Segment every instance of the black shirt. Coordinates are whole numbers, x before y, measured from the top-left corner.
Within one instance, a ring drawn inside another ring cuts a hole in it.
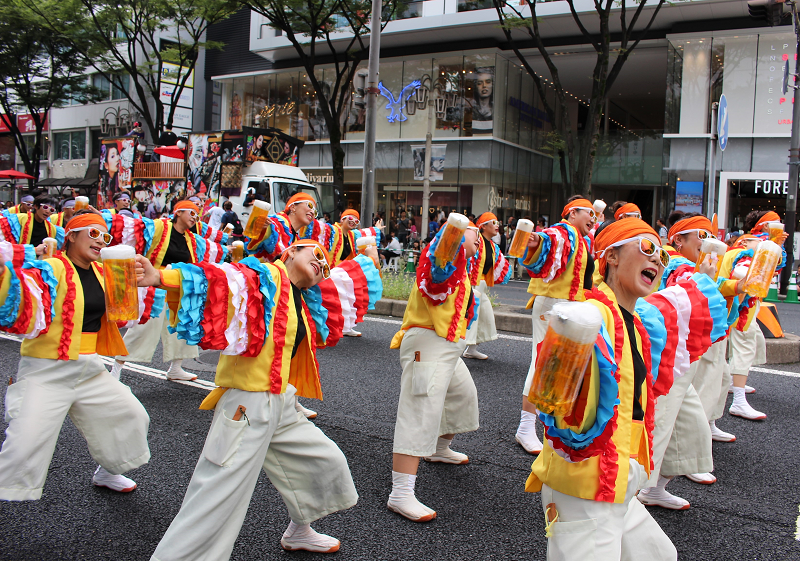
[[[584,277],[583,288],[586,290],[591,290],[593,285],[593,275],[595,268],[595,262],[593,257],[587,252],[587,259],[588,259],[585,273]]]
[[[293,285],[291,285],[293,293],[294,302],[298,320],[297,329],[292,354],[292,358],[294,358],[301,342],[305,339],[307,332],[303,318],[302,301],[302,293],[300,289]]]
[[[494,265],[494,245],[492,241],[488,240],[484,237],[486,252],[486,256],[482,273],[485,277],[491,270],[492,272]]]
[[[38,222],[35,217],[35,214],[31,214],[31,220],[33,220],[32,228],[31,233],[31,239],[30,244],[36,246],[40,245],[42,243],[43,239],[48,237],[48,233],[46,225],[44,221]]]
[[[634,385],[633,412],[632,416],[633,420],[642,421],[644,418],[644,412],[641,403],[641,389],[646,377],[646,367],[639,350],[636,345],[636,330],[633,315],[625,309],[620,308],[626,327],[631,346],[634,371]]]
[[[84,269],[75,265],[83,289],[84,301],[84,310],[82,332],[93,333],[99,332],[101,325],[101,320],[106,311],[105,304],[105,297],[103,289],[93,269]]]
[[[162,266],[166,266],[175,263],[192,263],[191,254],[184,234],[180,234],[173,228],[166,253],[162,262]]]
[[[353,252],[349,237],[350,236],[343,232],[343,249],[342,253],[341,260],[347,259]]]

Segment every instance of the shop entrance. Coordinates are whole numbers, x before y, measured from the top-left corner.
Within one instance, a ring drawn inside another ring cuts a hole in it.
[[[743,229],[745,216],[753,210],[771,210],[777,212],[784,220],[786,204],[786,194],[788,190],[788,173],[766,173],[750,172],[746,173],[724,172],[720,174],[719,211],[719,226],[726,228],[726,232],[739,230]]]

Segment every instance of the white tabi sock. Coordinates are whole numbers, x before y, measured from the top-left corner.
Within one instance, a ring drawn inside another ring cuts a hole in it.
[[[732,405],[743,406],[748,405],[746,397],[746,389],[742,388],[734,387],[733,390],[733,401]]]

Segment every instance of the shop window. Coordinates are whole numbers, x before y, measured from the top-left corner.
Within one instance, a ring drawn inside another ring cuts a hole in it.
[[[85,131],[76,131],[72,132],[56,133],[53,136],[54,160],[80,160],[86,158],[86,135]]]
[[[414,2],[410,2],[406,4],[398,3],[396,10],[392,17],[392,20],[397,20],[414,18],[422,16],[423,5],[423,1],[418,1]]]
[[[470,11],[488,9],[493,9],[495,8],[493,0],[458,0],[458,7],[457,5],[458,12]]]

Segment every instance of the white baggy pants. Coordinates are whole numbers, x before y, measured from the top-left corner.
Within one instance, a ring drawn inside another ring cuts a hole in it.
[[[683,376],[675,380],[668,393],[658,398],[655,405],[655,425],[653,433],[653,443],[652,458],[654,466],[647,486],[656,486],[659,474],[665,477],[710,472],[713,468],[711,432],[706,415],[699,397],[692,384],[700,361],[696,361]]]
[[[170,311],[166,308],[158,318],[153,318],[144,324],[138,324],[127,330],[123,339],[128,352],[128,356],[116,356],[117,360],[121,361],[142,362],[146,363],[151,362],[159,340],[162,342],[162,348],[163,362],[168,363],[174,360],[196,358],[200,355],[197,347],[188,345],[185,341],[178,339],[177,334],[169,333],[167,317]]]
[[[454,343],[438,336],[432,330],[421,328],[410,328],[405,335],[400,345],[400,359],[403,370],[394,436],[393,453],[417,456],[429,456],[435,453],[438,436],[445,434],[458,434],[479,429],[479,416],[477,391],[470,373],[461,356],[465,348],[464,339]],[[415,352],[420,352],[420,362],[415,361]]]
[[[351,507],[357,502],[358,497],[344,453],[320,429],[295,410],[295,389],[290,385],[286,393],[250,392],[233,389],[226,391],[217,404],[209,432],[180,510],[157,547],[152,559],[163,561],[220,561],[229,559],[246,514],[261,468],[282,496],[291,520],[298,524],[308,524],[328,514]],[[245,417],[238,421],[231,420],[240,404],[246,407]]]
[[[488,287],[485,281],[482,280],[477,287],[473,287],[473,291],[479,300],[478,315],[473,322],[466,334],[466,345],[473,345],[496,340],[498,337],[492,306],[487,293]]]
[[[552,537],[548,538],[547,561],[672,561],[677,560],[677,551],[669,538],[647,511],[646,507],[635,498],[640,483],[646,476],[643,467],[634,460],[630,460],[628,484],[624,502],[617,504],[577,498],[561,493],[543,484],[541,495],[541,500],[547,524],[547,506],[554,503],[558,514],[558,519],[552,526]]]
[[[729,334],[728,357],[730,369],[732,375],[742,375],[747,376],[751,366],[766,363],[766,343],[762,332],[755,318],[754,318],[746,331],[742,332],[735,329],[731,329]],[[756,316],[760,307],[760,303],[756,305]]]
[[[730,369],[726,359],[727,339],[716,342],[698,361],[697,371],[693,381],[693,385],[699,397],[708,421],[719,419],[723,414],[731,381]]]
[[[0,451],[0,500],[38,500],[41,496],[47,473],[64,419],[67,414],[86,440],[93,459],[112,474],[121,474],[147,463],[150,457],[147,439],[149,416],[144,408],[128,387],[112,377],[97,355],[80,355],[78,360],[64,361],[21,356],[16,381],[7,388],[5,399],[6,438]]]
[[[559,299],[542,296],[536,296],[532,309],[532,357],[529,369],[523,389],[523,396],[527,397],[534,377],[536,360],[538,352],[537,347],[544,339],[548,326],[548,321],[544,314],[550,311],[555,304],[568,301],[564,299]]]

